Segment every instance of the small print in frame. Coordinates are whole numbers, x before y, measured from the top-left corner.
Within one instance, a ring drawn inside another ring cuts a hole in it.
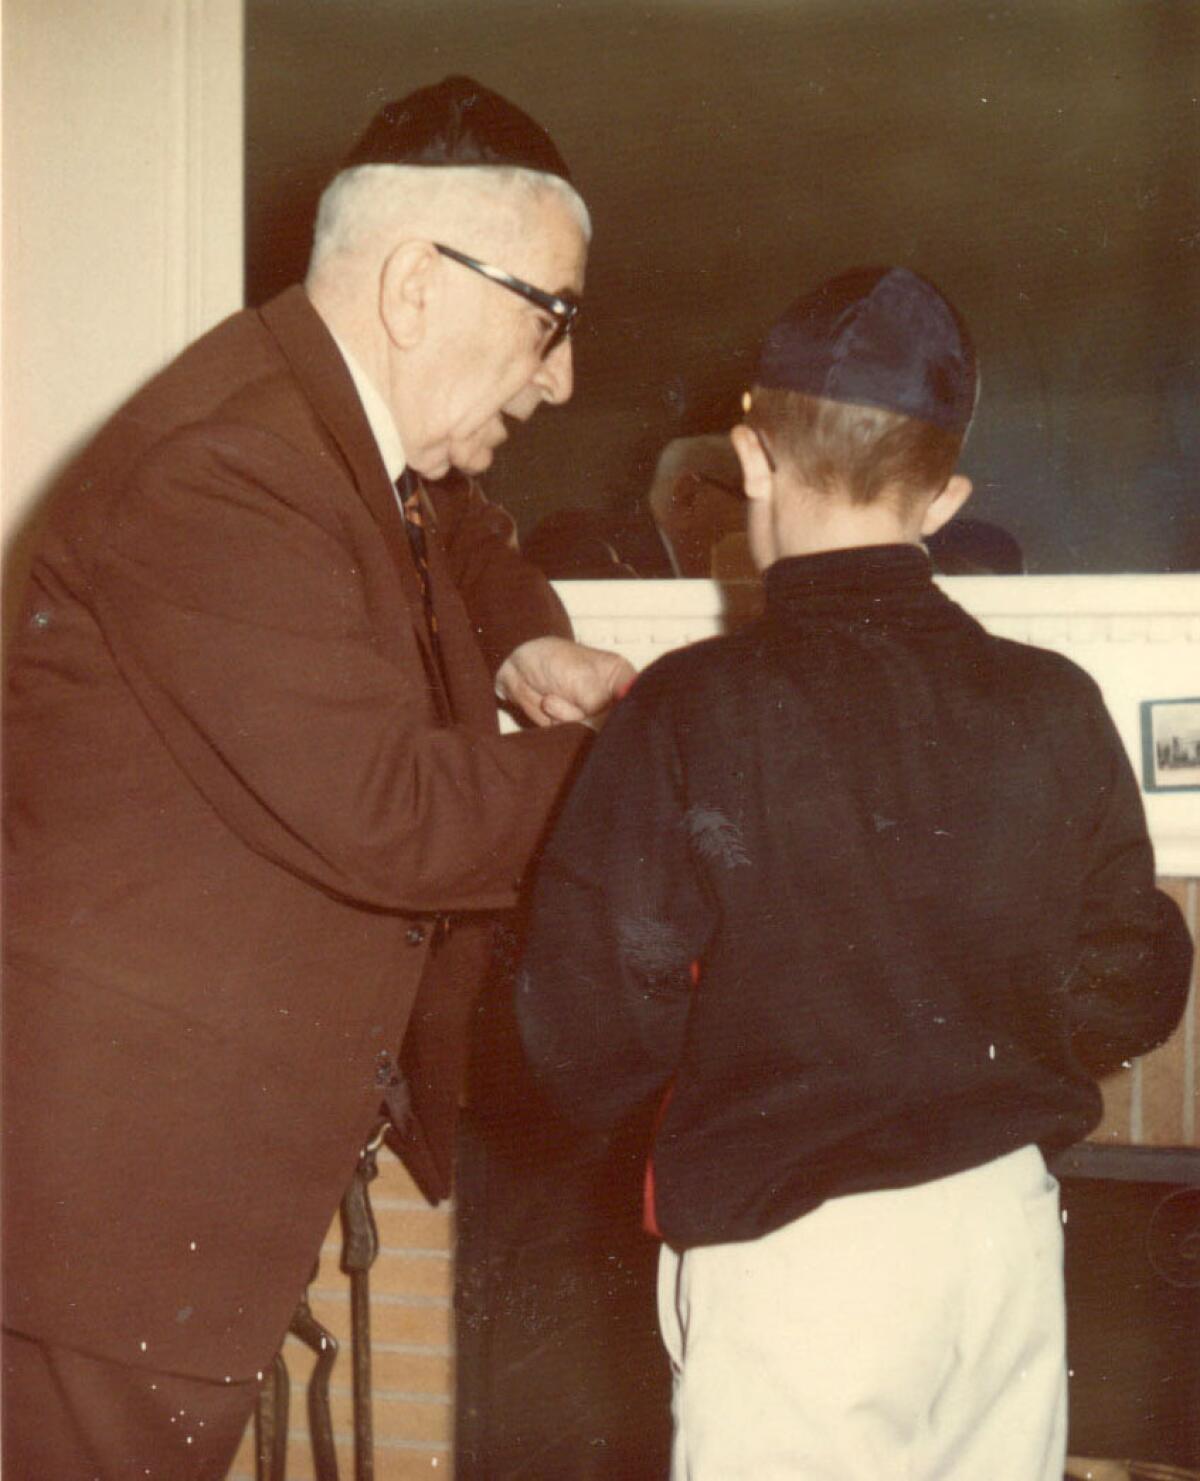
[[[1200,790],[1200,697],[1192,698],[1146,701],[1141,704],[1144,787],[1146,791]]]

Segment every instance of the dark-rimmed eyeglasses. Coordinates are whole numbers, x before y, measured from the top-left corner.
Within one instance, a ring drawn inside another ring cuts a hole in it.
[[[570,335],[581,306],[578,300],[568,296],[546,292],[500,269],[443,244],[434,242],[433,246],[442,255],[484,276],[543,310],[553,321],[553,327],[540,349],[541,359],[545,359]]]

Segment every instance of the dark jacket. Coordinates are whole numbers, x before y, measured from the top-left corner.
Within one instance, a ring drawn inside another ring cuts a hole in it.
[[[17,1329],[110,1357],[199,1376],[247,1378],[270,1361],[400,1057],[413,1103],[402,1146],[429,1194],[445,1195],[467,1022],[489,941],[485,913],[509,905],[586,731],[577,725],[500,737],[492,682],[500,660],[525,637],[570,631],[560,603],[511,545],[511,523],[462,477],[428,489],[432,580],[446,682],[432,664],[420,590],[396,499],[343,359],[301,290],[237,315],[196,343],[119,412],[61,481],[19,623],[6,702],[5,1317]]]
[[[747,630],[667,655],[645,671],[604,729],[562,813],[539,871],[517,1005],[527,1051],[546,1085],[571,1114],[599,1128],[670,1086],[653,1149],[659,1227],[675,1247],[758,1237],[837,1195],[914,1184],[965,1169],[1029,1142],[1052,1152],[1085,1135],[1101,1114],[1094,1074],[1161,1041],[1182,1014],[1192,948],[1178,909],[1157,889],[1137,784],[1094,682],[1064,657],[990,636],[932,583],[928,558],[915,546],[884,546],[781,560],[766,573],[767,614]]]

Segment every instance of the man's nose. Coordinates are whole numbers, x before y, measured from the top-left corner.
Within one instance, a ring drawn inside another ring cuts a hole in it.
[[[541,392],[544,400],[552,404],[562,404],[569,400],[573,391],[573,351],[571,340],[567,337],[541,362],[533,381]]]

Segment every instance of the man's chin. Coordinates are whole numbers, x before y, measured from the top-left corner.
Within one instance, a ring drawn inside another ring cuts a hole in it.
[[[473,477],[484,473],[490,466],[493,460],[490,453],[483,457],[465,455],[452,457],[450,466],[462,474]]]
[[[436,458],[430,457],[418,469],[422,476],[431,480],[438,480],[445,477],[453,468],[467,475],[475,475],[484,472],[494,460],[494,449],[487,446],[471,445],[459,448],[452,447]]]
[[[419,465],[414,458],[411,462],[411,466],[422,478],[432,481],[440,480],[448,474],[453,464],[450,456],[444,456],[440,458],[425,458]]]
[[[452,449],[450,456],[451,463],[462,472],[473,475],[486,471],[493,464],[496,446],[488,444],[472,444],[458,449]]]

